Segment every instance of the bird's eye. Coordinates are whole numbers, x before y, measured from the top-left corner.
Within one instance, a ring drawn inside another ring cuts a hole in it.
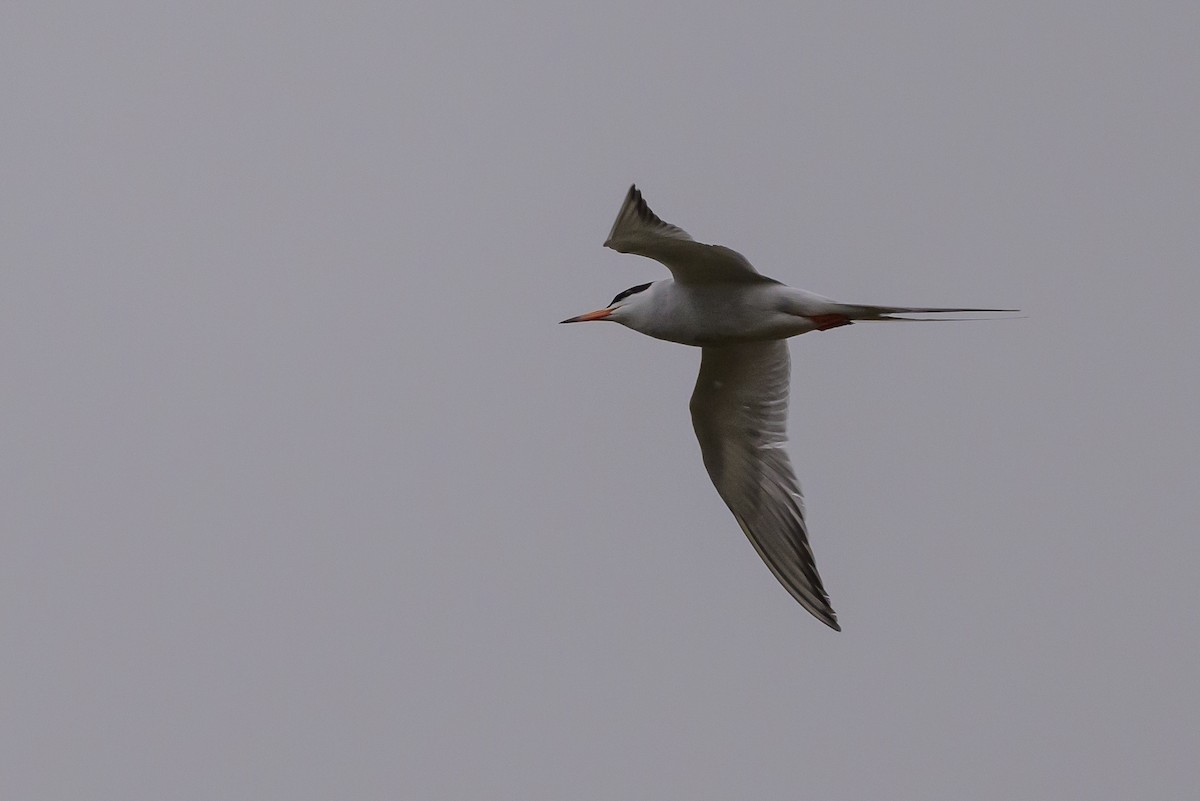
[[[609,305],[611,306],[632,295],[645,290],[652,284],[647,282],[646,284],[638,285],[625,290],[617,294]]]

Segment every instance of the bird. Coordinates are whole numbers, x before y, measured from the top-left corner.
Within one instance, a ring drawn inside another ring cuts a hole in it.
[[[630,187],[604,246],[623,254],[633,254],[656,260],[668,269],[671,277],[637,285],[618,293],[606,307],[560,321],[566,323],[613,321],[650,337],[701,348],[701,364],[689,407],[703,462],[714,487],[771,573],[803,608],[836,632],[842,629],[817,569],[808,534],[800,485],[785,446],[791,362],[786,339],[813,331],[825,331],[863,321],[934,320],[961,319],[910,315],[1017,311],[1010,309],[911,307],[848,304],[784,284],[759,273],[744,256],[728,247],[697,242],[681,228],[660,219],[650,208],[635,184]]]

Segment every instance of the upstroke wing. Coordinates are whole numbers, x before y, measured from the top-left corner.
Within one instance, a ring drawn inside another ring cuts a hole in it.
[[[631,253],[657,260],[670,270],[675,280],[684,283],[724,282],[743,283],[772,281],[757,272],[744,256],[725,246],[698,243],[679,227],[663,221],[651,211],[636,186],[631,186],[607,240],[604,245],[621,253]]]

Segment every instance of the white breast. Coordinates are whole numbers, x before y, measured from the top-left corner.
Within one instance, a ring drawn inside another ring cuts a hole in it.
[[[639,302],[615,315],[614,319],[637,331],[656,338],[695,346],[717,345],[786,338],[815,329],[812,321],[797,313],[796,299],[791,297],[795,290],[772,282],[745,284],[710,283],[684,284],[668,279],[656,283],[645,292]]]

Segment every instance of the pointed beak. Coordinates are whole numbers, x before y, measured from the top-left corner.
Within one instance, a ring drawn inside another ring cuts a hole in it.
[[[567,319],[560,322],[560,324],[589,321],[602,320],[610,316],[613,310],[609,308],[605,308]]]

